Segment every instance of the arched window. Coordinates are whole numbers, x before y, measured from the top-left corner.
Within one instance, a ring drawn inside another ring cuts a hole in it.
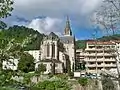
[[[50,55],[50,46],[48,42],[47,47],[47,57],[51,56]]]
[[[55,44],[53,42],[52,47],[52,57],[55,57]]]

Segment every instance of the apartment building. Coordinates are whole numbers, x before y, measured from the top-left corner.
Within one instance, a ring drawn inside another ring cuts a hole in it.
[[[77,49],[76,52],[76,61],[79,62],[83,62],[84,60],[84,50],[82,49]]]
[[[112,42],[108,41],[105,42],[101,41],[87,41],[86,46],[84,57],[84,59],[86,63],[86,68],[88,69],[86,69],[88,73],[100,73],[102,69],[103,70],[107,70],[116,69],[116,55],[115,50],[116,44]]]

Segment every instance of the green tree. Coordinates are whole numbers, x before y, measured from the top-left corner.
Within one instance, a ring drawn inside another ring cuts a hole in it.
[[[0,0],[0,19],[3,18],[5,18],[11,15],[11,11],[13,10],[12,4],[13,6],[13,0]],[[3,29],[7,27],[7,26],[4,22],[0,20],[0,29]]]
[[[18,70],[20,70],[26,73],[33,71],[34,71],[35,65],[33,56],[27,53],[23,53],[21,56],[21,57],[18,64]]]
[[[86,86],[88,83],[88,79],[86,78],[79,78],[78,82],[80,82],[78,83],[82,86],[82,90],[86,90]]]
[[[2,30],[6,28],[7,27],[6,23],[5,23],[1,21],[0,22],[0,29],[2,29]]]
[[[37,77],[37,83],[39,80],[38,79],[41,74],[44,74],[42,73],[46,71],[46,66],[42,63],[38,65],[38,67],[35,72]]]
[[[39,88],[39,90],[71,90],[71,86],[67,83],[68,82],[63,80],[53,81],[47,81],[49,80],[41,82],[40,82],[35,86]]]
[[[0,18],[6,18],[6,17],[11,15],[11,11],[13,10],[12,4],[13,6],[13,0],[0,0]]]
[[[42,73],[46,71],[46,66],[42,63],[40,64],[39,64],[37,69],[36,72],[40,74],[44,74]]]

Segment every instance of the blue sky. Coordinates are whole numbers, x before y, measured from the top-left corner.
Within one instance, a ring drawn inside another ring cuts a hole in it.
[[[71,24],[71,26],[73,33],[77,39],[91,39],[94,32],[94,28],[91,23],[89,19],[93,12],[97,9],[100,4],[101,0],[63,0],[65,1],[57,0],[14,0],[14,6],[13,4],[14,9],[12,12],[12,16],[4,20],[7,24],[11,26],[14,25],[23,25],[27,27],[32,28],[39,31],[41,33],[49,34],[51,32],[55,32],[56,34],[61,36],[64,30],[66,18],[67,15],[69,15]],[[97,35],[98,37],[102,36],[102,31],[100,30],[98,30],[98,34]]]

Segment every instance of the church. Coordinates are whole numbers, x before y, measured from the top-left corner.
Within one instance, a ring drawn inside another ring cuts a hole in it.
[[[54,32],[52,32],[48,35],[45,36],[47,37],[44,37],[41,43],[40,49],[38,50],[36,50],[24,51],[27,52],[34,57],[35,61],[35,67],[36,71],[37,69],[40,64],[44,64],[46,67],[46,72],[45,70],[44,74],[48,74],[52,72],[53,66],[54,64],[54,72],[57,73],[67,73],[68,69],[67,71],[68,67],[70,71],[73,71],[75,66],[75,51],[76,53],[75,46],[75,38],[72,34],[71,28],[70,25],[70,21],[68,17],[67,18],[66,23],[63,36],[62,37],[58,37]],[[8,69],[17,70],[18,64],[18,60],[11,60],[13,61],[15,65],[11,65],[9,62],[9,65],[7,61],[3,62],[3,69]]]
[[[38,62],[36,63],[36,67],[37,69],[38,65],[42,63],[43,64],[46,66],[46,71],[43,73],[47,74],[52,72],[52,67],[54,63],[54,67],[55,73],[62,73],[66,72],[68,65],[69,63],[69,67],[71,71],[73,71],[75,63],[75,38],[72,34],[72,31],[70,25],[70,21],[68,17],[67,18],[66,23],[63,36],[62,37],[58,37],[54,32],[51,32],[48,36],[44,37],[44,38],[41,44],[40,49],[40,58]]]

